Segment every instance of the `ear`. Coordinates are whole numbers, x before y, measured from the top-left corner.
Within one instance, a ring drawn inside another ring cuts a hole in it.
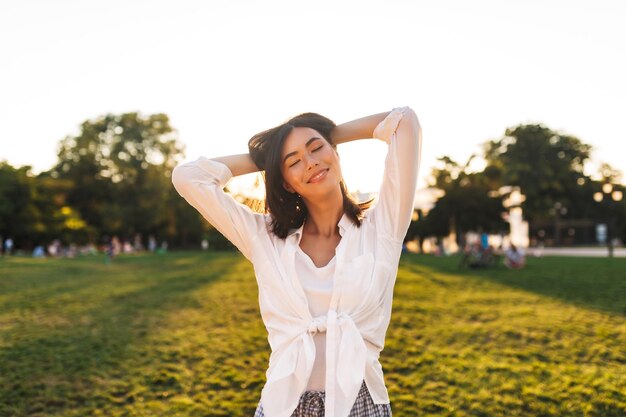
[[[283,186],[285,189],[286,190],[291,193],[294,193],[295,191],[287,182],[283,181]]]

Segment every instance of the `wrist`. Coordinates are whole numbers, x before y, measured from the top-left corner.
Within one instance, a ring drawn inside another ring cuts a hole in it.
[[[402,118],[407,107],[402,108],[394,108],[376,127],[373,133],[373,137],[390,144],[392,136],[395,132],[399,123]]]

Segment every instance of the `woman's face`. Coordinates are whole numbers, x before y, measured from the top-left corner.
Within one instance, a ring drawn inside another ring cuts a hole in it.
[[[312,128],[304,127],[295,127],[286,139],[281,154],[281,171],[284,181],[283,185],[287,191],[299,193],[304,199],[311,199],[322,196],[331,192],[335,192],[342,178],[339,156],[335,149],[325,140],[321,134]]]

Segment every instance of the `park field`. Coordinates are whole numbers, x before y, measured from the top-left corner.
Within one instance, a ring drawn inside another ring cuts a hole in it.
[[[123,255],[107,266],[102,256],[65,259],[0,258],[0,417],[167,416],[253,416],[264,380],[270,350],[258,308],[256,283],[251,264],[238,253],[173,252],[165,254]],[[512,271],[502,267],[486,270],[458,269],[458,258],[403,254],[395,287],[394,304],[386,345],[381,357],[394,417],[446,416],[507,417],[559,416],[626,417],[626,259],[533,257],[523,271]]]

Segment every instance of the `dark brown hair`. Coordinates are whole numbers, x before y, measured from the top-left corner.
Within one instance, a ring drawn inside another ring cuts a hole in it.
[[[319,114],[309,112],[295,116],[283,124],[256,134],[248,142],[249,153],[254,162],[260,170],[265,171],[264,175],[266,195],[265,211],[271,214],[272,222],[272,232],[282,239],[286,238],[290,229],[300,227],[309,214],[303,200],[298,194],[288,192],[283,186],[283,178],[281,170],[281,153],[287,137],[295,127],[307,127],[316,130],[336,151],[336,145],[332,144],[331,131],[336,126],[333,121]],[[354,224],[360,227],[363,216],[363,211],[371,206],[373,199],[359,203],[351,197],[342,177],[340,184],[344,211]]]

